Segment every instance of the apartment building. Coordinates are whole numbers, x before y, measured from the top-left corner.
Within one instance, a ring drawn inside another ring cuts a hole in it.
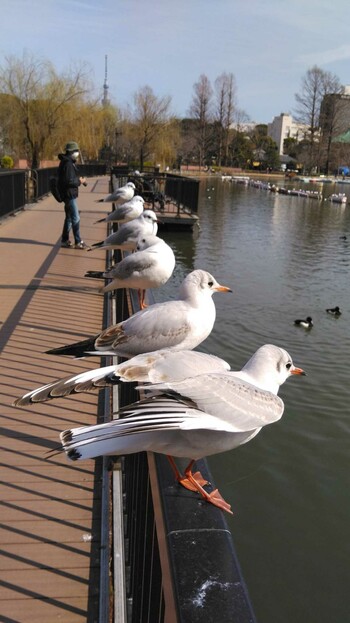
[[[278,116],[274,117],[273,121],[268,124],[268,135],[277,143],[279,156],[283,154],[283,146],[285,138],[293,138],[300,142],[303,139],[306,131],[306,126],[295,122],[290,114],[282,113]]]

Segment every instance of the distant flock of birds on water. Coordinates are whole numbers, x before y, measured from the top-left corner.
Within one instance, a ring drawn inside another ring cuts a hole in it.
[[[222,175],[222,181],[229,181],[251,187],[268,191],[279,194],[302,197],[322,201],[323,197],[321,192],[313,190],[299,189],[294,188],[290,189],[267,182],[250,178],[247,176],[230,176]],[[345,193],[332,193],[326,200],[334,203],[343,205],[347,203],[347,197]]]
[[[312,317],[309,316],[304,319],[297,319],[293,322],[296,326],[300,326],[306,329],[311,329],[313,326],[313,322]],[[339,318],[342,312],[340,310],[339,306],[335,306],[337,307],[326,309],[326,312],[336,318]]]

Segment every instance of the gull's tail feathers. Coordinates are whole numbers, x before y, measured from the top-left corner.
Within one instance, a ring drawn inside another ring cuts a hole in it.
[[[71,344],[45,351],[45,354],[56,355],[65,355],[72,356],[76,358],[79,358],[93,355],[95,352],[95,342],[99,335]]]
[[[163,396],[158,397],[139,401],[119,411],[122,417],[104,424],[86,427],[81,427],[65,430],[60,435],[62,449],[70,460],[83,460],[100,456],[126,454],[148,450],[163,451],[161,437],[165,434],[180,428],[185,419],[195,417],[195,412],[186,401],[180,402],[174,398]]]

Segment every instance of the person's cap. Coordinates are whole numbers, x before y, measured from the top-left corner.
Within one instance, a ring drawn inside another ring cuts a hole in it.
[[[69,152],[80,151],[80,149],[77,143],[73,141],[71,141],[67,143],[65,147],[66,152]]]

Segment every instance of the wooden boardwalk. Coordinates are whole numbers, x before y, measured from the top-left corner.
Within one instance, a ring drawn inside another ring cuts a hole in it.
[[[57,447],[59,433],[71,425],[95,424],[98,411],[98,394],[85,394],[25,408],[12,407],[13,400],[27,391],[57,378],[89,369],[100,365],[100,359],[79,360],[45,355],[44,350],[89,337],[101,329],[103,321],[103,296],[97,292],[98,283],[83,278],[86,270],[102,270],[105,265],[105,252],[88,253],[82,250],[60,248],[60,236],[63,223],[63,207],[50,196],[23,211],[0,222],[0,408],[1,428],[0,489],[1,516],[0,523],[1,558],[0,579],[0,621],[10,623],[63,623],[98,622],[98,592],[100,545],[99,538],[99,507],[100,485],[99,462],[87,462],[78,466],[69,463],[63,455],[48,457],[46,452]],[[88,180],[88,188],[81,188],[78,202],[81,213],[81,235],[88,244],[105,238],[106,225],[93,223],[112,207],[95,201],[108,193],[108,177]]]

